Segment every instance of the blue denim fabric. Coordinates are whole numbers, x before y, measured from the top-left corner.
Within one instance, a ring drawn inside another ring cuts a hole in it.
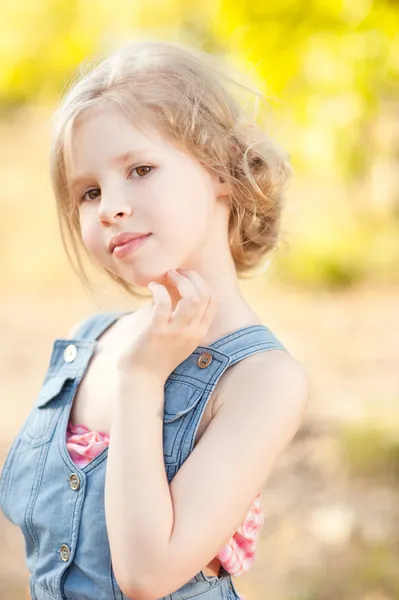
[[[104,490],[106,463],[108,448],[83,468],[78,468],[71,459],[66,446],[66,430],[75,392],[86,371],[100,335],[126,312],[113,312],[93,315],[83,323],[73,339],[55,339],[50,363],[35,403],[8,451],[0,476],[0,507],[7,519],[21,529],[25,542],[27,564],[30,574],[31,600],[127,600],[120,590],[113,571],[107,534],[104,505]],[[163,435],[165,469],[170,482],[193,449],[196,432],[208,400],[218,381],[227,368],[250,355],[272,349],[285,349],[268,328],[262,325],[246,326],[224,336],[207,347],[200,346],[171,372],[165,384],[165,401]],[[165,598],[168,600],[185,600],[191,598],[211,600],[233,600],[239,598],[229,573],[222,567],[218,575],[210,576],[201,571],[179,589]]]

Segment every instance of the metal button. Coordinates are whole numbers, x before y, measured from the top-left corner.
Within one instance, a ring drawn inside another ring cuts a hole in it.
[[[60,553],[61,559],[65,562],[67,562],[69,560],[71,552],[69,547],[65,544],[63,544],[60,549]]]
[[[77,349],[75,345],[71,344],[65,348],[64,353],[64,360],[69,363],[73,362],[75,359],[77,355]]]
[[[212,355],[208,352],[203,352],[199,357],[197,363],[200,368],[204,368],[208,367],[211,363],[213,358]]]
[[[78,490],[80,486],[80,481],[79,477],[76,473],[72,473],[69,478],[69,480],[70,486],[72,490]]]

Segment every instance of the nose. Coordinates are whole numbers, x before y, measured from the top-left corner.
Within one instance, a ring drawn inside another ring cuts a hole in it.
[[[119,191],[116,190],[105,193],[102,189],[101,200],[98,206],[98,218],[105,224],[110,224],[114,223],[119,219],[130,216],[132,213],[132,209],[125,195]]]

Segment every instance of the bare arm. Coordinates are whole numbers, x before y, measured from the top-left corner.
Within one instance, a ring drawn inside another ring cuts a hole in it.
[[[121,387],[111,426],[105,485],[105,513],[113,565],[116,577],[120,586],[126,594],[138,599],[147,597],[135,587],[138,582],[132,581],[132,577],[137,575],[145,581],[158,577],[159,559],[165,553],[172,531],[174,515],[171,495],[164,464],[162,437],[164,397],[163,382],[155,378],[133,373],[131,379],[125,379]]]
[[[226,398],[202,437],[169,486],[164,466],[162,441],[163,411],[163,383],[147,376],[133,376],[125,381],[120,391],[111,431],[106,480],[106,515],[112,558],[117,579],[126,594],[140,600],[154,600],[178,589],[214,558],[238,527],[257,494],[262,488],[278,457],[297,431],[306,410],[309,393],[308,379],[302,367],[286,353],[270,351],[259,355],[260,361],[247,360],[236,366]]]

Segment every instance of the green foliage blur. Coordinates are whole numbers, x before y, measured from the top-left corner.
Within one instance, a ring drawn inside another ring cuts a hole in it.
[[[141,0],[16,0],[2,5],[0,24],[0,108],[4,118],[23,104],[54,105],[81,61],[112,49],[129,38],[144,37],[183,41],[227,57],[262,89],[272,110],[278,139],[291,153],[295,183],[289,194],[286,223],[288,250],[283,246],[276,254],[276,277],[307,286],[345,287],[366,281],[398,283],[399,167],[399,8],[396,0],[271,0],[232,1],[154,0],[150,4]]]

